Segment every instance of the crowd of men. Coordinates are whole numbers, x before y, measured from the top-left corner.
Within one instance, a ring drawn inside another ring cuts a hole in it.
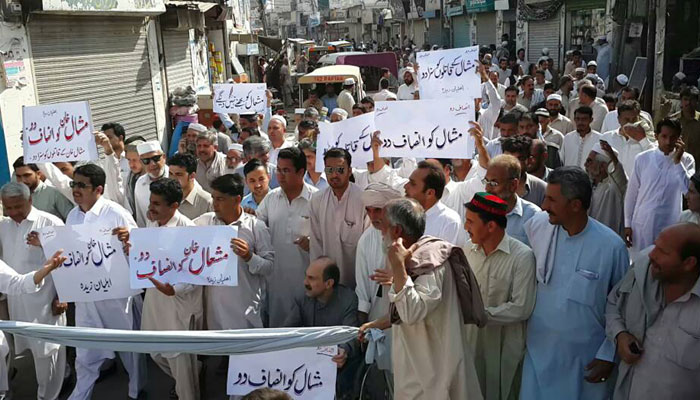
[[[194,122],[188,126],[175,154],[168,156],[159,142],[128,135],[119,123],[106,124],[94,135],[105,156],[96,162],[27,164],[21,157],[14,162],[14,180],[0,189],[5,218],[0,223],[0,290],[8,295],[9,319],[64,326],[68,305],[60,303],[48,273],[62,264],[60,253],[46,260],[36,231],[47,226],[99,223],[110,227],[128,252],[132,228],[237,225],[239,235],[230,244],[238,259],[237,287],[163,283],[150,277],[154,287],[129,298],[75,303],[71,324],[82,327],[134,330],[204,330],[348,325],[360,327],[358,339],[339,345],[337,399],[364,397],[403,399],[696,399],[700,393],[700,179],[694,164],[700,153],[700,117],[697,87],[683,88],[680,112],[654,120],[640,108],[637,91],[620,75],[610,92],[592,64],[574,51],[561,74],[545,58],[530,72],[520,63],[484,54],[479,71],[483,88],[478,120],[470,124],[477,151],[460,159],[387,159],[380,157],[381,131],[372,136],[372,159],[365,168],[353,168],[349,151],[334,147],[323,154],[323,171],[316,171],[316,144],[324,106],[331,110],[329,121],[335,122],[373,111],[375,102],[420,99],[414,66],[407,64],[400,74],[403,83],[394,94],[384,76],[378,93],[354,101],[354,80],[345,81],[343,93],[310,98],[293,131],[283,115],[224,115],[214,129]],[[31,352],[36,370],[39,399],[56,399],[67,373],[66,347],[15,335],[13,353]],[[190,353],[150,354],[160,368],[175,379],[172,398],[201,399],[201,360]],[[116,356],[112,351],[77,348],[74,364],[76,383],[69,399],[90,399],[102,364]],[[129,398],[140,398],[147,379],[144,354],[118,353],[129,376]],[[0,360],[0,390],[7,390],[8,366]]]

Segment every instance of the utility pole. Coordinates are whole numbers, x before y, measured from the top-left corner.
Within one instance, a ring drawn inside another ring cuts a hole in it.
[[[647,58],[646,67],[646,82],[644,88],[644,98],[643,109],[649,112],[652,112],[654,89],[654,75],[656,60],[656,0],[648,0],[648,12],[647,35],[647,47],[646,54]]]

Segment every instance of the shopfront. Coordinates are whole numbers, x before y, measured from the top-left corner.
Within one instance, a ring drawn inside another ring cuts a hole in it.
[[[593,46],[598,37],[605,36],[606,32],[605,26],[606,4],[606,0],[567,0],[566,5],[566,17],[565,46],[566,50],[573,49],[581,50],[584,60],[588,61],[596,59],[596,51]]]
[[[476,39],[479,46],[483,46],[498,45],[500,42],[497,37],[497,18],[495,9],[494,0],[466,0],[466,10],[468,14],[476,14]]]

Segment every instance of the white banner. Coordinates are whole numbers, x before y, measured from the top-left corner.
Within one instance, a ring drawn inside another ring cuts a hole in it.
[[[478,46],[462,48],[422,52],[417,52],[416,61],[419,67],[418,74],[419,93],[421,99],[435,99],[449,97],[469,98],[467,97],[480,98],[481,80],[478,71]]]
[[[23,152],[25,164],[36,163],[97,160],[98,156],[88,101],[83,102],[61,103],[55,104],[23,107]]]
[[[132,288],[149,288],[153,286],[148,278],[152,277],[160,282],[173,284],[180,283],[188,283],[205,286],[237,286],[237,257],[231,248],[231,239],[237,237],[237,226],[207,226],[199,227],[139,228],[131,230],[129,263],[131,267],[130,278]]]
[[[93,224],[84,224],[80,225],[43,227],[39,232],[41,244],[46,257],[50,257],[58,250],[63,249],[63,254],[67,259],[62,266],[52,272],[52,276],[59,298],[61,302],[73,302],[77,301],[88,302],[110,299],[125,298],[141,291],[131,289],[129,283],[129,267],[122,249],[122,244],[112,232],[112,227],[101,226]]]
[[[230,356],[227,384],[227,395],[245,395],[257,389],[266,387],[283,391],[290,395],[293,399],[302,400],[324,400],[333,399],[335,395],[335,390],[337,366],[331,359],[337,352],[337,346],[313,347],[299,348],[265,353]]]
[[[266,83],[242,83],[238,84],[215,84],[214,88],[213,111],[217,113],[231,113],[245,115],[260,113],[264,113],[267,104],[266,87]]]
[[[368,162],[373,160],[371,145],[371,141],[375,126],[374,120],[375,116],[374,112],[332,123],[320,123],[319,126],[320,133],[317,140],[316,167],[316,172],[323,172],[324,166],[323,154],[330,148],[338,147],[343,148],[350,152],[352,159],[352,167],[366,169]]]
[[[474,101],[470,96],[463,99],[451,98],[431,100],[393,101],[377,102],[375,109],[375,128],[380,131],[383,144],[380,150],[380,156],[385,157],[444,158],[465,159],[472,159],[474,152],[474,138],[467,132],[470,128],[469,121],[475,121],[474,110]]]

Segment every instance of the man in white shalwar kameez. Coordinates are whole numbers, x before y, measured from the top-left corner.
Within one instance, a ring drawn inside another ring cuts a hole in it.
[[[695,161],[691,155],[685,151],[685,146],[680,139],[681,127],[679,121],[667,119],[658,124],[657,133],[658,148],[650,149],[639,154],[636,159],[634,169],[630,174],[624,206],[625,216],[625,238],[633,259],[643,249],[651,245],[664,228],[679,221],[682,205],[682,196],[687,192],[690,179],[695,172]]]
[[[22,295],[34,294],[43,288],[46,283],[45,279],[50,273],[61,265],[67,259],[58,252],[46,261],[42,267],[34,271],[23,274],[17,273],[15,268],[6,264],[0,259],[0,292],[15,297]],[[0,332],[0,398],[4,399],[9,390],[7,357],[10,350],[4,333]],[[62,368],[55,369],[56,377],[60,376],[58,390],[59,392],[63,381],[63,373],[65,366],[65,355],[63,361]],[[58,391],[54,397],[49,397],[38,394],[38,399],[57,398]],[[40,390],[42,384],[39,382]]]
[[[624,233],[624,198],[627,186],[627,179],[624,169],[618,159],[618,152],[604,141],[595,144],[586,161],[585,167],[593,185],[593,191],[590,207],[588,211],[590,216],[602,223],[623,237]]]
[[[467,207],[467,219],[465,226],[470,238],[465,249],[465,255],[477,279],[488,318],[486,327],[480,328],[469,326],[470,342],[474,351],[476,370],[485,399],[498,400],[516,399],[519,393],[523,357],[525,350],[526,323],[534,307],[536,288],[534,255],[531,249],[520,241],[509,236],[506,231],[508,203],[497,196],[485,193],[477,193]]]
[[[311,227],[310,258],[315,259],[323,255],[327,256],[337,262],[341,272],[340,283],[352,289],[355,289],[355,259],[357,243],[364,230],[370,225],[361,199],[362,189],[350,181],[351,167],[351,156],[345,149],[333,148],[327,151],[324,156],[325,172],[328,179],[329,187],[312,195],[310,206],[310,223]]]
[[[600,133],[591,129],[592,115],[592,111],[589,107],[583,106],[576,110],[574,117],[574,121],[576,126],[576,130],[565,134],[563,143],[560,152],[561,160],[564,166],[577,166],[584,169],[585,161],[594,144],[598,142],[600,138]]]
[[[203,287],[186,283],[169,284],[160,282],[157,276],[149,278],[155,287],[146,289],[141,330],[168,331],[177,331],[199,330],[203,328],[204,315],[203,310]],[[150,202],[148,210],[148,228],[161,228],[194,226],[194,222],[177,211],[183,196],[182,190],[176,179],[164,178],[150,184]],[[200,398],[199,363],[195,354],[185,353],[151,353],[151,357],[164,372],[175,380],[175,392],[180,400],[196,400]],[[128,237],[123,237],[125,243],[128,243]]]
[[[226,225],[238,227],[237,238],[231,239],[231,247],[238,257],[238,286],[206,286],[204,290],[206,305],[206,318],[208,329],[214,330],[263,328],[262,312],[265,301],[265,280],[273,271],[274,252],[268,228],[256,216],[243,212],[241,201],[245,185],[240,175],[228,174],[215,179],[211,184],[214,212],[206,213],[193,222],[199,226]]]
[[[137,180],[134,190],[135,204],[136,209],[134,213],[136,217],[136,221],[139,227],[145,227],[147,223],[147,212],[150,200],[150,184],[159,179],[169,177],[169,169],[166,163],[166,157],[157,141],[150,141],[138,145],[137,150],[145,167],[146,173]]]
[[[280,187],[270,191],[256,211],[256,216],[268,226],[272,246],[275,250],[273,273],[266,277],[267,289],[266,301],[267,327],[282,327],[293,305],[292,299],[303,296],[303,283],[306,269],[309,265],[310,223],[310,203],[312,195],[319,190],[303,181],[306,171],[306,158],[303,151],[294,147],[280,150],[278,157],[277,175]]]
[[[424,208],[426,220],[425,235],[433,236],[447,241],[457,246],[463,246],[466,242],[466,238],[462,223],[458,213],[444,205],[440,200],[443,194],[445,183],[445,176],[442,169],[426,161],[421,161],[416,169],[411,175],[404,188],[407,197],[414,199]]]
[[[136,228],[136,223],[130,213],[120,205],[103,197],[102,192],[106,180],[105,173],[98,165],[88,164],[76,168],[72,183],[74,200],[78,206],[71,211],[66,220],[66,225],[90,224],[113,229],[118,236],[127,234],[129,230]],[[140,328],[142,305],[142,298],[138,294],[125,298],[75,303],[75,324],[79,327],[136,330]],[[116,356],[111,350],[87,349],[77,348],[75,364],[77,382],[69,400],[87,400],[91,398],[95,383],[99,375],[99,369],[103,362]],[[128,393],[130,398],[136,399],[146,383],[146,361],[143,354],[136,353],[118,352],[129,377],[129,386]]]
[[[53,215],[39,210],[33,207],[29,188],[23,184],[11,181],[0,189],[4,214],[9,217],[0,221],[0,242],[2,259],[20,274],[29,274],[43,267],[46,262],[42,249],[29,243],[29,235],[36,237],[38,229],[49,226],[62,226],[63,222]],[[14,335],[14,353],[18,355],[30,349],[33,357],[38,387],[36,399],[51,400],[58,398],[63,382],[66,364],[66,349],[62,345]],[[57,294],[52,280],[49,276],[40,289],[31,293],[15,294],[8,294],[8,302],[9,316],[12,320],[38,323],[57,326],[66,326],[66,319],[63,308],[58,314],[54,314],[54,305],[58,306]]]
[[[618,126],[614,129],[607,131],[603,131],[600,140],[608,142],[610,146],[619,152],[619,159],[626,174],[629,175],[634,171],[634,165],[635,159],[638,154],[655,146],[653,129],[649,123],[640,117],[640,106],[638,102],[634,100],[628,100],[622,102],[615,111],[617,118]]]
[[[394,398],[405,400],[429,399],[460,400],[482,399],[472,352],[467,342],[467,328],[464,323],[475,323],[464,318],[471,312],[479,314],[478,322],[483,322],[483,306],[474,277],[467,265],[462,250],[442,240],[423,235],[426,216],[419,203],[411,199],[397,199],[389,202],[384,210],[384,230],[385,242],[391,242],[387,254],[393,277],[393,283],[389,294],[392,329],[392,362],[394,369]],[[471,280],[474,292],[468,294],[457,291]],[[461,265],[453,265],[458,260],[462,260]],[[457,269],[463,274],[457,275]]]

